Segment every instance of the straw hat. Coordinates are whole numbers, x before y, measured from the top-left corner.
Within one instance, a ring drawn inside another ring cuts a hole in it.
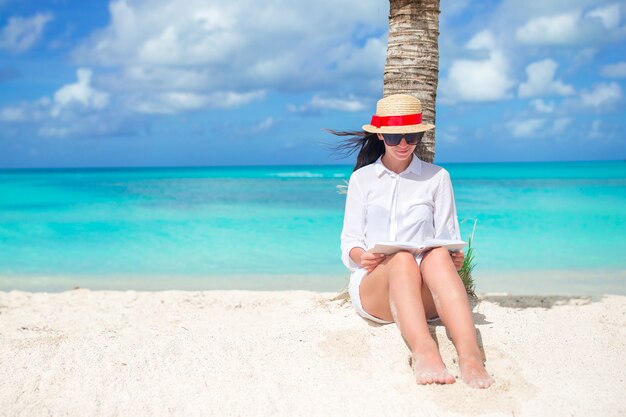
[[[436,126],[422,123],[422,108],[420,100],[410,95],[402,94],[395,94],[385,97],[377,102],[376,114],[372,118],[371,123],[362,126],[363,130],[370,133],[408,133],[421,132],[432,129]]]

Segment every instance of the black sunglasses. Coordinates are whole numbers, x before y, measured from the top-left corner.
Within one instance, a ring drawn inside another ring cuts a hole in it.
[[[398,146],[404,137],[408,145],[414,145],[418,144],[421,140],[425,132],[418,132],[416,133],[409,133],[395,134],[383,133],[382,135],[385,143],[389,146]]]

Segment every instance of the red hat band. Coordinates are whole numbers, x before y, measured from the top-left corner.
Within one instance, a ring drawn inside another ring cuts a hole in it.
[[[413,114],[398,116],[381,116],[373,115],[370,124],[378,128],[385,126],[404,126],[420,124],[422,123],[422,113],[416,113],[418,114]]]

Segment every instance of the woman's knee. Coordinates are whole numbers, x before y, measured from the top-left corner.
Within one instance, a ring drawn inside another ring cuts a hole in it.
[[[424,257],[435,256],[441,256],[445,255],[449,256],[449,251],[444,247],[437,247],[430,250],[425,253]]]
[[[413,254],[409,252],[405,251],[401,251],[394,254],[389,257],[387,262],[392,268],[415,268],[419,270],[417,262]]]
[[[437,263],[442,262],[448,262],[453,263],[449,252],[447,248],[441,247],[436,248],[432,249],[425,253],[423,257],[421,262],[421,266],[435,262]]]
[[[421,284],[422,279],[420,270],[416,260],[412,254],[408,252],[399,252],[394,254],[390,260],[389,267],[389,282],[394,281],[396,282],[401,281],[416,281]]]

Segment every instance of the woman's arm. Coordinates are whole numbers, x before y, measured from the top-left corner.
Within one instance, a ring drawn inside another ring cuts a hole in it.
[[[354,247],[356,248],[352,248],[349,254],[350,258],[357,264],[369,272],[373,271],[381,262],[385,260],[386,256],[385,254],[377,253],[373,253],[365,250],[359,247]]]
[[[447,171],[443,169],[442,175],[437,194],[435,198],[434,213],[435,238],[462,240],[456,210],[454,195],[450,177]],[[457,270],[461,269],[464,262],[464,251],[450,252],[454,264]]]
[[[461,236],[458,221],[453,190],[449,173],[443,168],[438,190],[434,202],[434,218],[435,238],[461,240]]]
[[[361,263],[361,259],[364,253],[366,253],[366,252],[363,248],[359,247],[354,247],[350,250],[349,255],[350,259],[356,264],[362,267]]]
[[[359,248],[365,253],[366,247],[364,232],[365,224],[366,203],[364,194],[359,186],[357,177],[353,174],[349,181],[345,208],[343,229],[341,235],[341,240],[342,260],[345,266],[352,271],[360,267],[360,253],[357,258],[357,252],[354,253],[355,257],[351,256],[353,249]]]

